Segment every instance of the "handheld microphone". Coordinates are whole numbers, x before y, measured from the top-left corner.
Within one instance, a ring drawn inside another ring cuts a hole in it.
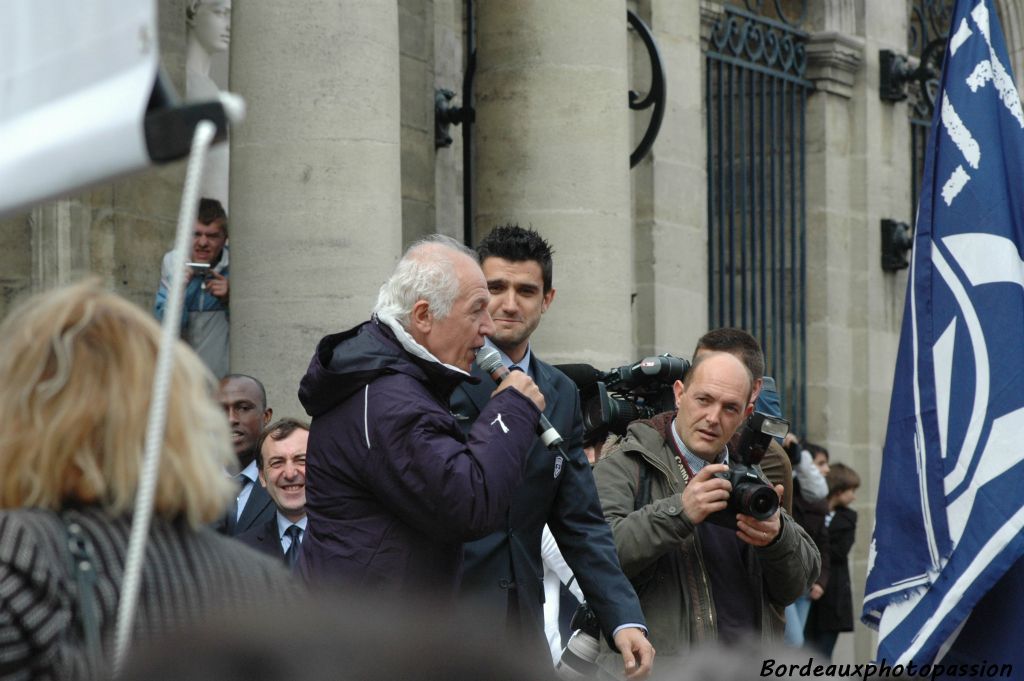
[[[493,348],[485,345],[478,350],[476,360],[478,365],[484,372],[488,373],[495,382],[499,384],[511,373],[508,368],[503,365],[499,352]],[[550,449],[556,449],[564,440],[557,431],[550,423],[542,412],[538,424],[538,433],[543,443]]]

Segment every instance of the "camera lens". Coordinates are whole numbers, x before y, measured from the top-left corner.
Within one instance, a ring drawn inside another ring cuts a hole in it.
[[[742,512],[759,520],[764,520],[772,516],[778,508],[778,497],[774,489],[762,484],[746,483],[737,491],[741,494],[739,506]]]
[[[556,666],[556,675],[564,681],[574,681],[594,678],[597,668],[595,663],[600,651],[600,626],[595,613],[585,601],[578,607],[571,620],[570,628],[575,631],[567,643]]]
[[[598,400],[590,400],[584,403],[583,410],[584,429],[588,432],[598,429],[604,425],[600,401]]]

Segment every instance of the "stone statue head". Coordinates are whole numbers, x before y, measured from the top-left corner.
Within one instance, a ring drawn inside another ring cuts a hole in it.
[[[186,7],[186,21],[188,28],[188,38],[190,42],[195,41],[209,54],[227,51],[230,40],[231,8],[231,0],[188,0]]]

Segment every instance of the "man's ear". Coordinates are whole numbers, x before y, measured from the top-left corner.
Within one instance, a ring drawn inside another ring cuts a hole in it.
[[[273,412],[272,408],[268,408],[264,411],[263,422],[264,427],[270,423],[272,418]]]
[[[675,401],[676,410],[680,408],[680,401],[684,391],[685,391],[685,386],[681,380],[676,380],[673,385],[673,390]]]
[[[420,334],[427,334],[431,329],[433,324],[434,318],[429,306],[429,303],[425,300],[418,300],[414,305],[410,313],[410,326]]]
[[[763,387],[764,379],[760,378],[753,381],[752,394],[750,398],[750,403],[756,403],[757,400]]]
[[[749,403],[746,408],[744,412],[744,418],[748,417],[753,413],[754,409],[754,403]]]
[[[258,479],[262,487],[266,488],[268,485],[263,471],[261,467],[258,472]]]
[[[552,288],[543,294],[542,309],[542,313],[546,312],[549,307],[553,301],[556,293],[556,289]]]

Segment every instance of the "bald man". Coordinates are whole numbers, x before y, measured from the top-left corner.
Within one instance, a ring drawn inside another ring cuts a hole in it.
[[[766,641],[781,640],[784,626],[783,609],[810,587],[818,573],[821,559],[812,541],[782,508],[763,521],[741,513],[736,514],[736,530],[706,521],[711,514],[727,509],[732,484],[716,475],[728,471],[729,441],[750,413],[755,380],[746,365],[732,353],[699,352],[684,380],[673,385],[677,410],[630,424],[626,436],[595,466],[594,474],[606,519],[611,525],[623,571],[637,584],[651,639],[659,657],[658,671],[677,671],[688,648],[697,642],[718,639],[727,645],[756,635]],[[615,668],[617,655],[606,649],[598,662],[610,671]],[[642,465],[650,482],[649,493],[638,489]],[[781,498],[782,485],[774,486]]]

